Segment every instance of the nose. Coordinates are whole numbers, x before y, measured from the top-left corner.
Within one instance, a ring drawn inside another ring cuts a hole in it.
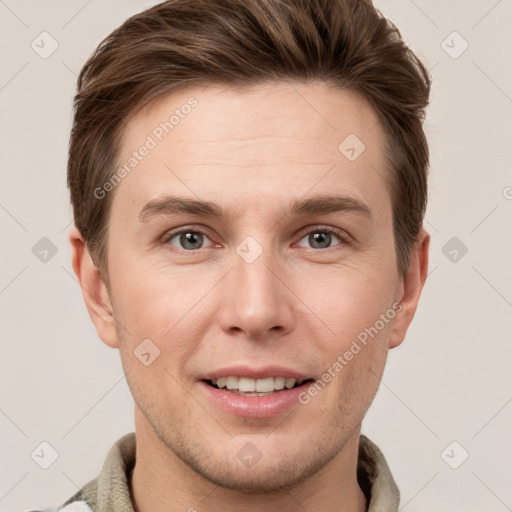
[[[293,312],[292,295],[287,287],[285,274],[277,259],[273,257],[270,250],[265,250],[252,262],[248,261],[235,252],[233,254],[233,268],[228,274],[224,283],[222,306],[219,319],[223,330],[230,333],[241,332],[245,333],[246,337],[255,340],[275,338],[290,332],[293,324]]]

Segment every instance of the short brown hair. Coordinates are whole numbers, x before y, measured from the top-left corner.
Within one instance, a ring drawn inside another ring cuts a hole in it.
[[[398,271],[404,276],[408,268],[410,251],[421,229],[426,209],[429,154],[423,124],[430,88],[430,77],[424,66],[403,41],[397,28],[377,11],[369,0],[168,0],[128,19],[100,43],[80,72],[74,104],[74,118],[69,146],[68,179],[75,222],[99,270],[108,284],[107,261],[107,231],[113,191],[99,200],[94,192],[115,174],[123,129],[129,117],[148,104],[172,92],[192,85],[213,84],[241,87],[290,79],[304,81],[319,80],[340,89],[353,91],[362,95],[379,115],[387,140],[387,160],[391,171],[389,185],[393,207],[393,223]]]

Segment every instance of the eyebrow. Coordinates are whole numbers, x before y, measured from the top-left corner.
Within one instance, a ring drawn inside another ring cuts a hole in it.
[[[225,218],[227,215],[218,204],[208,201],[202,201],[179,197],[169,196],[165,196],[160,198],[154,199],[145,204],[139,215],[140,222],[147,222],[150,218],[161,215],[184,214],[189,214],[207,217]],[[351,197],[343,196],[317,196],[309,198],[295,200],[289,208],[288,212],[283,211],[283,217],[287,214],[293,214],[297,216],[318,215],[325,215],[330,213],[343,212],[349,212],[361,214],[370,219],[372,217],[370,208],[365,204],[359,200]]]

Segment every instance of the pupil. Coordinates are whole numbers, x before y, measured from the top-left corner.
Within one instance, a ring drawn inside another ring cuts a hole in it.
[[[315,233],[310,235],[310,242],[313,247],[321,248],[325,248],[329,246],[331,241],[331,237],[330,233],[324,233],[318,232],[320,233]]]

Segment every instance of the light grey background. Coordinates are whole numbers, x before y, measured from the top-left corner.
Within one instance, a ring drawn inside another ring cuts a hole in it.
[[[423,58],[435,79],[426,127],[431,149],[430,195],[426,226],[431,235],[430,273],[415,320],[403,345],[391,351],[381,387],[363,425],[363,431],[382,448],[402,493],[401,511],[512,511],[512,381],[511,377],[512,295],[512,67],[512,3],[508,0],[453,1],[379,0],[376,5],[398,25],[407,43]],[[98,474],[108,449],[121,435],[134,430],[133,403],[116,350],[109,349],[99,340],[89,318],[71,266],[68,239],[71,217],[65,178],[68,136],[71,124],[71,102],[79,70],[98,42],[129,16],[156,3],[138,0],[56,0],[50,1],[0,0],[0,121],[1,167],[0,214],[2,244],[0,284],[1,338],[0,375],[0,511],[18,512],[59,505]],[[46,440],[60,455],[48,469],[42,469],[30,456]],[[43,30],[58,42],[58,49],[45,60],[30,47],[33,40],[40,46]],[[43,262],[31,251],[43,236],[51,240],[58,252]],[[455,470],[462,460],[466,451],[470,456]],[[461,243],[468,249],[462,256]]]

